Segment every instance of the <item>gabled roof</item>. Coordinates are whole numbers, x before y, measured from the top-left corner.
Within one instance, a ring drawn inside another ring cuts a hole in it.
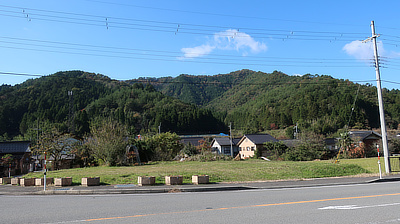
[[[270,135],[268,134],[250,134],[248,135],[244,135],[240,141],[239,140],[238,145],[247,138],[248,139],[255,144],[258,145],[264,144],[266,142],[277,142],[279,141]]]
[[[217,142],[219,145],[224,146],[230,146],[230,138],[228,137],[216,137],[216,139],[215,137],[211,143],[211,145],[215,142]],[[232,145],[237,145],[241,138],[233,138],[232,141]]]
[[[181,142],[183,144],[189,144],[189,143],[193,146],[198,146],[200,145],[199,141],[201,140],[205,140],[204,139],[203,137],[181,137],[180,143]]]
[[[351,139],[359,141],[370,140],[379,140],[383,137],[381,135],[373,131],[350,131],[349,134]]]
[[[29,146],[31,142],[29,141],[10,141],[8,142],[0,142],[0,154],[9,154],[20,153],[31,152]]]

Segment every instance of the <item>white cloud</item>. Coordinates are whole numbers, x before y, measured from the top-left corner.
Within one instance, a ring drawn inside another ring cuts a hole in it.
[[[217,46],[217,48],[221,49],[230,50],[238,50],[236,51],[249,49],[254,53],[256,53],[267,50],[267,46],[263,43],[255,41],[251,36],[245,33],[230,29],[219,33],[214,34],[214,40]]]
[[[235,30],[230,29],[225,31],[214,34],[214,38],[209,41],[205,44],[191,48],[182,48],[181,50],[184,54],[184,58],[192,58],[204,56],[210,53],[216,49],[223,50],[235,50],[242,53],[242,55],[247,55],[249,51],[253,53],[258,53],[267,50],[267,46],[263,43],[255,40],[249,35],[243,32]]]
[[[373,59],[374,57],[374,53],[373,44],[371,41],[364,43],[361,41],[357,40],[350,43],[349,43],[344,46],[343,49],[347,54],[352,56],[360,60]],[[382,42],[378,42],[378,52],[380,56],[381,56],[385,53]]]
[[[211,46],[207,44],[205,44],[203,45],[191,48],[183,48],[180,50],[184,53],[184,57],[187,58],[193,58],[203,56],[208,54],[212,52],[215,48],[214,46]]]

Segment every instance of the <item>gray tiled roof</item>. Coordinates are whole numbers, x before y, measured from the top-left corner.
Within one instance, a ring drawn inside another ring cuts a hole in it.
[[[372,139],[377,140],[382,138],[381,135],[373,131],[350,131],[349,133],[350,137],[354,140],[359,140],[364,141],[366,139]]]
[[[30,141],[11,141],[9,142],[0,142],[0,153],[3,154],[23,153],[27,152],[31,152],[30,147],[29,149]]]
[[[216,137],[215,139],[214,137],[213,143],[214,141],[218,142],[219,145],[224,146],[230,145],[230,138],[228,137]],[[238,145],[237,144],[240,140],[240,138],[233,138],[232,140],[232,144],[234,145]]]
[[[189,144],[189,143],[194,146],[198,146],[200,145],[199,141],[201,140],[205,140],[204,139],[203,137],[182,137],[180,142],[183,144]]]

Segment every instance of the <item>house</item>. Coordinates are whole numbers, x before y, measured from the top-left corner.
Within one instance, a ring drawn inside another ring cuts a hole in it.
[[[75,163],[76,156],[73,152],[76,146],[82,144],[82,139],[74,135],[60,134],[54,139],[52,143],[53,143],[51,152],[47,152],[47,158],[46,156],[47,165],[46,169],[50,170],[67,169],[75,167],[80,167],[73,163]],[[45,162],[45,158],[44,154],[37,154],[32,156],[32,160],[34,161],[35,165],[34,169],[35,171],[43,169]]]
[[[363,155],[361,156],[365,156],[374,149],[375,149],[377,144],[379,143],[382,138],[383,137],[379,134],[373,131],[350,131],[349,134],[350,137],[353,142],[355,150],[356,151],[360,151]]]
[[[4,155],[11,154],[13,159],[13,160],[11,164],[11,174],[13,175],[22,174],[26,174],[32,169],[33,165],[30,158],[31,156],[30,141],[9,141],[7,142],[0,142],[0,157],[1,159]],[[2,167],[2,173],[0,173],[0,175],[3,175],[7,176],[8,174],[8,167]],[[7,173],[7,175],[4,174]]]
[[[354,143],[358,146],[362,147],[362,146],[367,148],[368,147],[373,147],[375,148],[376,146],[382,138],[383,137],[379,134],[373,131],[350,131],[349,134],[350,137]]]
[[[229,137],[217,137],[213,139],[211,143],[211,147],[212,151],[218,153],[218,154],[231,155],[231,142]],[[240,138],[233,138],[232,140],[232,144],[233,156],[235,157],[239,152],[239,148],[237,144],[239,142]]]
[[[264,148],[264,143],[269,142],[278,142],[278,140],[268,134],[252,134],[248,135],[244,135],[240,140],[238,143],[240,158],[243,159],[247,158],[252,157],[255,155],[255,151],[258,150],[263,150]]]

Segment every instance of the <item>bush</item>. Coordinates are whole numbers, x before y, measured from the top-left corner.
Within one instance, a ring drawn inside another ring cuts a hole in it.
[[[170,161],[174,159],[179,152],[183,149],[183,145],[180,141],[180,137],[175,133],[165,132],[167,133],[163,133],[151,136],[143,136],[142,139],[136,139],[131,143],[138,148],[140,157],[141,157],[141,161]]]
[[[126,147],[129,143],[125,140],[128,135],[126,127],[121,125],[118,123],[109,119],[100,121],[98,124],[91,126],[91,136],[86,138],[85,144],[99,164],[104,164],[110,166],[120,165],[124,165],[126,156]]]
[[[284,155],[288,148],[284,143],[280,142],[267,142],[263,144],[269,159],[276,160],[282,159],[283,155]],[[255,153],[257,156],[257,158],[261,157],[261,154],[258,149],[256,153]]]
[[[301,144],[298,145],[292,148],[287,150],[285,154],[283,155],[285,160],[296,161],[308,161],[317,159],[321,159],[327,152],[326,148],[325,147],[325,143],[322,136],[314,134],[315,133],[303,133],[301,137]]]

